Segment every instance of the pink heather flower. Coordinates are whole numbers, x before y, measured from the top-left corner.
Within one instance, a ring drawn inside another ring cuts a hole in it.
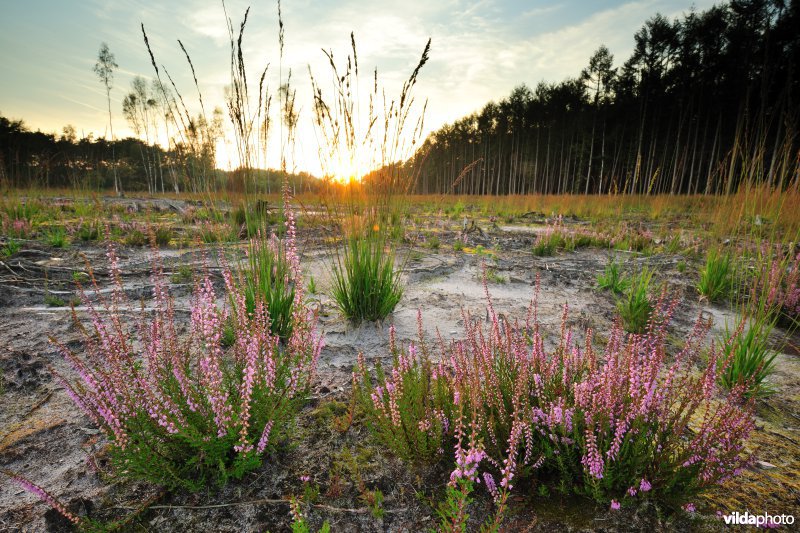
[[[641,492],[646,492],[650,491],[652,487],[650,483],[645,479],[643,478],[640,483],[640,484],[639,488]]]
[[[696,508],[694,504],[689,502],[683,505],[682,508],[685,512],[690,513],[694,513],[696,512]]]
[[[304,483],[307,483],[311,481],[311,477],[308,475],[304,475],[300,476],[300,481]]]
[[[268,443],[270,434],[274,421],[270,420],[265,426],[261,436],[257,445],[257,451],[260,455],[263,452],[266,447]]]
[[[73,524],[78,525],[83,521],[68,511],[65,506],[49,493],[40,487],[24,477],[13,473],[8,473],[9,476],[24,489],[37,497],[41,500],[49,505]]]
[[[630,496],[634,497],[637,495],[638,491],[636,487],[632,486],[627,490],[627,494]]]
[[[621,506],[619,502],[617,500],[613,499],[611,500],[610,509],[613,510],[619,510]]]
[[[499,491],[496,486],[495,481],[492,475],[488,472],[484,472],[483,477],[485,484],[494,501],[496,502],[500,499],[500,495]]]

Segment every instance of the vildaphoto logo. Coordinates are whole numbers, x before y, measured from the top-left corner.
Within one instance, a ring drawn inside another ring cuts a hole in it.
[[[796,522],[793,515],[779,514],[781,515],[771,515],[767,513],[759,514],[752,514],[748,512],[743,513],[736,512],[722,516],[724,521],[728,525],[742,525],[769,526],[792,525]]]

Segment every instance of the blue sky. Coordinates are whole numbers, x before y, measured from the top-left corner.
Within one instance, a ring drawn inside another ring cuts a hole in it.
[[[609,46],[618,65],[628,57],[633,47],[633,33],[657,11],[671,18],[695,9],[706,9],[716,2],[708,0],[579,1],[457,0],[356,0],[340,1],[283,0],[282,8],[286,31],[285,66],[293,69],[302,119],[310,120],[311,99],[308,89],[308,66],[319,76],[327,74],[326,60],[320,49],[331,49],[340,59],[349,52],[349,33],[354,30],[362,71],[377,67],[388,94],[397,94],[400,85],[414,67],[428,37],[432,38],[431,60],[420,75],[416,96],[429,101],[425,127],[429,131],[482,107],[486,102],[503,98],[520,82],[533,86],[540,80],[556,81],[578,74],[600,43]],[[0,83],[0,114],[23,119],[29,127],[52,133],[71,123],[80,134],[105,135],[107,125],[105,93],[92,70],[101,41],[107,42],[119,65],[111,95],[116,137],[131,133],[121,114],[121,103],[134,75],[153,76],[138,24],[143,21],[158,61],[167,67],[191,105],[195,98],[191,76],[176,40],[181,39],[192,56],[206,102],[222,106],[224,89],[229,80],[227,33],[220,1],[176,0],[165,2],[84,0],[72,2],[57,0],[3,0],[3,15],[0,19],[0,62],[4,70]],[[253,3],[245,41],[248,65],[278,64],[276,4],[270,1]],[[241,19],[248,2],[229,0],[225,3],[235,24]],[[307,160],[314,151],[301,142],[300,165],[314,170]]]

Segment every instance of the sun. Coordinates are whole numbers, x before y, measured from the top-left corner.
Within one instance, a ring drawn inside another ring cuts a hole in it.
[[[366,167],[358,157],[343,156],[331,161],[330,168],[326,170],[326,175],[330,176],[334,181],[341,183],[360,183],[363,177],[367,172]]]

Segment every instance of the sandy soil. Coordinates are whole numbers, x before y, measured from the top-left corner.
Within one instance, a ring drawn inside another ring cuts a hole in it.
[[[313,528],[328,520],[336,531],[420,531],[435,525],[434,501],[439,498],[448,474],[429,467],[410,468],[369,442],[367,431],[359,424],[345,425],[351,368],[359,351],[370,361],[387,356],[388,325],[394,323],[400,341],[417,339],[417,311],[422,310],[424,333],[454,339],[462,335],[462,308],[477,316],[485,315],[485,298],[479,274],[486,260],[506,282],[489,284],[494,306],[508,317],[525,317],[537,273],[542,278],[538,312],[543,325],[558,330],[565,302],[570,304],[569,324],[577,335],[590,326],[600,335],[609,330],[614,316],[614,298],[593,289],[595,278],[612,255],[608,250],[587,249],[539,259],[529,253],[537,227],[523,224],[491,229],[471,241],[495,252],[491,256],[452,251],[456,231],[442,230],[440,250],[407,247],[403,249],[406,291],[395,312],[384,323],[355,326],[340,318],[327,295],[311,295],[312,302],[320,307],[320,327],[327,338],[314,397],[302,414],[297,428],[296,444],[267,459],[261,469],[219,491],[196,494],[166,494],[151,486],[111,481],[104,461],[102,436],[80,412],[53,379],[49,368],[70,372],[47,338],[51,336],[77,348],[79,338],[68,307],[48,307],[43,302],[45,288],[68,302],[73,296],[72,272],[85,270],[83,255],[99,268],[100,287],[108,287],[102,246],[75,246],[63,251],[27,242],[20,253],[4,261],[0,289],[0,369],[3,373],[0,400],[0,467],[25,475],[64,501],[73,510],[104,521],[129,516],[125,529],[168,531],[284,531],[290,527],[287,496],[302,494],[301,475],[310,475],[321,494],[308,512]],[[543,498],[520,488],[507,523],[509,531],[715,529],[722,526],[713,518],[717,511],[796,513],[800,506],[800,360],[795,349],[777,358],[777,370],[772,380],[779,392],[758,405],[758,428],[750,444],[759,462],[729,485],[704,496],[697,504],[703,518],[673,516],[652,504],[612,513],[589,502]],[[714,317],[713,338],[737,318],[731,310],[699,301],[693,286],[696,264],[683,275],[675,268],[682,256],[617,253],[629,268],[648,263],[683,301],[671,329],[675,339],[683,338],[699,315]],[[0,529],[8,531],[61,530],[65,522],[45,505],[4,478],[0,483]],[[120,249],[126,290],[135,298],[149,298],[149,252],[140,248]],[[328,277],[326,248],[301,231],[305,268],[323,291]],[[196,250],[164,250],[163,254],[168,276],[183,264],[201,265],[202,257]],[[171,284],[181,319],[186,321],[191,284]],[[476,523],[491,512],[491,503],[480,493],[471,511]],[[383,514],[370,510],[370,490],[384,493]]]

